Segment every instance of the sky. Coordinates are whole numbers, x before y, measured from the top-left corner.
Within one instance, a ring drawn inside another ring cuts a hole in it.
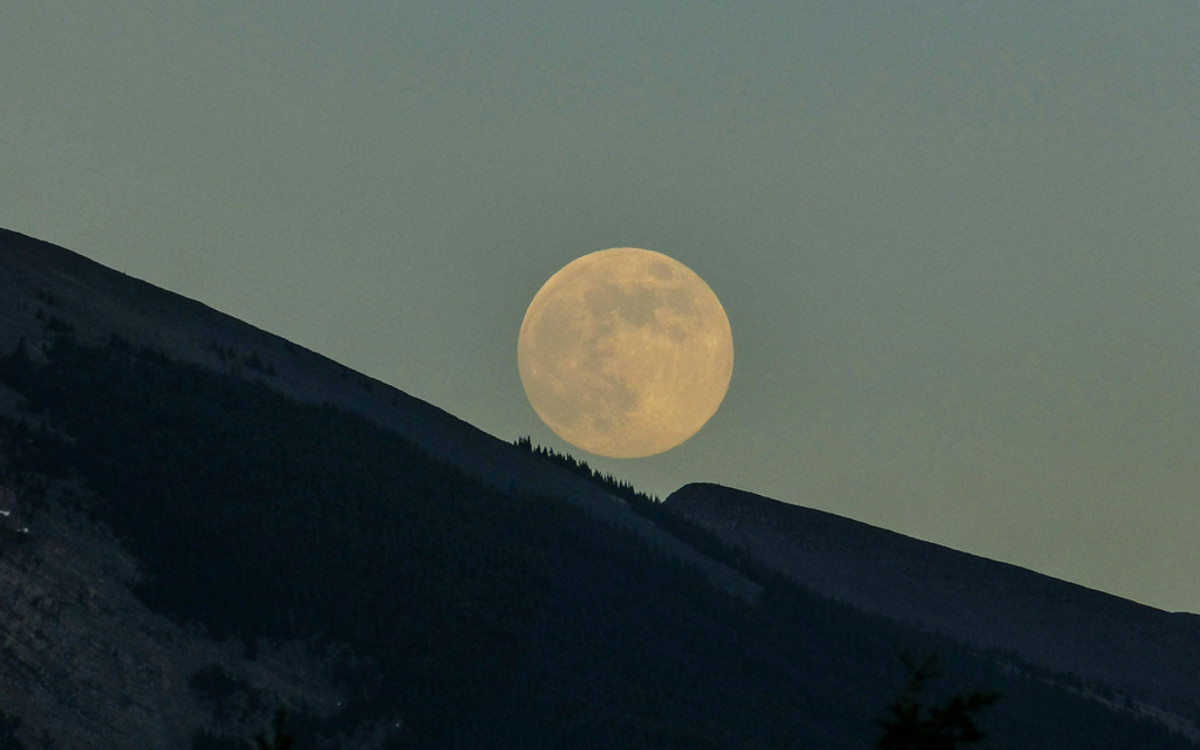
[[[689,481],[714,482],[822,509],[1161,607],[1200,613],[1200,4],[1192,2],[622,2],[98,2],[6,0],[0,25],[0,226],[53,242],[293,340],[432,403],[506,441],[527,435],[662,497]],[[539,421],[524,395],[516,365],[516,338],[527,305],[545,280],[577,256],[621,245],[669,254],[699,274],[722,300],[734,333],[735,363],[728,396],[708,425],[684,445],[653,458],[622,460],[593,457],[562,442]]]

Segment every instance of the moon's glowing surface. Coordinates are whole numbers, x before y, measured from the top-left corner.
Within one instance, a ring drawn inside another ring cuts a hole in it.
[[[732,371],[733,349],[730,325],[720,302],[705,282],[683,264],[659,253],[636,248],[616,248],[590,253],[568,264],[549,279],[532,300],[521,327],[518,345],[518,365],[524,389],[536,413],[559,437],[580,448],[599,455],[621,458],[649,456],[669,450],[693,436],[715,412],[726,394]]]

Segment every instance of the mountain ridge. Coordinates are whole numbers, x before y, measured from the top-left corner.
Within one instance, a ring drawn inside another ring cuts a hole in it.
[[[287,395],[305,402],[336,405],[374,421],[493,486],[564,497],[608,521],[625,525],[664,551],[702,569],[717,585],[742,597],[757,597],[759,587],[738,574],[695,553],[630,510],[619,499],[570,472],[480,430],[464,420],[389,385],[360,374],[321,355],[185,297],[115,271],[70,250],[5,229],[0,229],[0,314],[8,324],[0,327],[0,352],[11,351],[23,337],[35,351],[48,342],[54,328],[66,326],[81,340],[99,343],[116,336],[215,371],[252,377]],[[13,307],[17,305],[45,308],[42,321]],[[36,299],[28,300],[29,289],[36,290]],[[346,381],[357,382],[358,387],[345,388]]]
[[[982,648],[1009,651],[1048,668],[1108,682],[1134,695],[1149,696],[1182,716],[1200,716],[1197,691],[1200,681],[1200,619],[1189,613],[1171,613],[1013,565],[932,543],[833,514],[710,483],[688,484],[665,499],[663,504],[814,592],[849,604],[867,612],[918,625]]]
[[[21,719],[20,738],[29,744],[75,750],[118,746],[236,748],[279,700],[297,707],[297,729],[320,747],[361,749],[444,746],[646,748],[815,746],[848,750],[868,742],[872,715],[886,703],[900,652],[939,651],[953,680],[947,690],[994,684],[1007,694],[988,728],[1028,748],[1193,747],[1118,706],[1080,697],[1082,688],[1028,665],[796,588],[692,526],[666,502],[642,508],[526,449],[499,440],[436,408],[252,326],[33,238],[0,229],[0,487],[19,503],[30,534],[0,537],[0,733]]]

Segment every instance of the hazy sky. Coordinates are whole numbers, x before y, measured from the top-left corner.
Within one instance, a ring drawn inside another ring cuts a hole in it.
[[[7,2],[0,21],[0,225],[51,241],[296,341],[435,404],[507,441],[526,434],[663,496],[687,481],[708,480],[827,510],[1170,609],[1200,610],[1200,4],[1184,2],[572,2],[443,3]],[[525,307],[548,276],[582,253],[628,244],[667,253],[693,268],[721,298],[732,324],[737,355],[729,395],[709,425],[684,446],[656,458],[604,460],[567,447],[539,422],[521,390],[514,347]]]

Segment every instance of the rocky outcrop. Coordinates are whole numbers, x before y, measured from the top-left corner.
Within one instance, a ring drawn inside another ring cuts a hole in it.
[[[149,611],[129,590],[140,576],[135,564],[103,529],[90,525],[83,516],[53,502],[41,509],[26,538],[0,540],[0,709],[23,720],[18,737],[28,747],[53,747],[62,750],[189,747],[196,733],[247,738],[266,723],[271,709],[282,701],[319,713],[333,712],[340,697],[322,673],[321,665],[303,647],[261,648],[255,661],[246,660],[242,643],[213,641],[198,630],[184,628]],[[216,705],[204,694],[203,677],[216,675],[244,686],[242,706]]]

